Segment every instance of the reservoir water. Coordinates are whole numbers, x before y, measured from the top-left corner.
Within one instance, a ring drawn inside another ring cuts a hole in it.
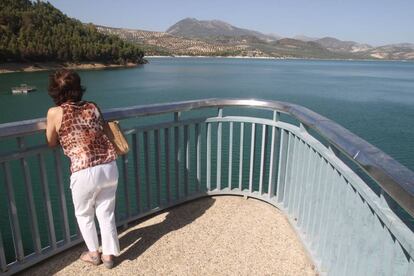
[[[227,59],[216,58],[151,58],[150,63],[139,68],[91,71],[80,71],[81,78],[87,89],[85,99],[93,100],[105,108],[217,97],[231,98],[253,98],[286,101],[303,105],[337,122],[390,155],[408,168],[414,171],[414,63],[408,62],[338,61],[280,60]],[[48,72],[36,72],[34,73],[16,73],[0,75],[0,123],[43,117],[48,107],[54,105],[47,94]],[[10,88],[21,83],[37,86],[38,91],[27,95],[11,95]]]
[[[302,105],[337,122],[354,133],[376,146],[410,169],[414,171],[414,63],[403,62],[342,61],[229,59],[216,58],[150,58],[149,64],[131,69],[119,69],[88,71],[78,71],[87,90],[84,99],[94,101],[100,105],[102,109],[206,98],[252,98],[285,101]],[[48,72],[0,74],[0,124],[15,121],[44,117],[48,108],[54,104],[47,94]],[[26,254],[33,252],[33,244],[28,219],[27,201],[20,160],[16,160],[10,165],[13,177],[13,184],[23,240],[24,249]],[[48,237],[43,197],[41,191],[38,160],[35,156],[27,159],[32,177],[33,193],[39,223],[42,246],[48,246]],[[7,258],[10,262],[14,260],[13,240],[9,220],[3,168],[0,166],[0,233],[3,239]],[[63,235],[62,218],[59,212],[59,193],[56,183],[56,175],[52,153],[45,155],[47,175],[57,239],[62,239]],[[70,234],[76,234],[76,228],[69,188],[69,174],[67,170],[63,174],[64,189],[70,226]],[[36,86],[38,91],[27,95],[11,95],[11,88],[22,83]],[[122,179],[120,180],[117,211],[124,209]],[[0,141],[0,154],[8,152],[11,143]],[[133,210],[138,204],[145,205],[145,199],[140,202],[130,202]],[[132,167],[129,171],[131,180],[134,176]],[[67,160],[63,160],[65,169],[68,165]],[[128,166],[133,167],[133,161]],[[143,196],[146,190],[141,190]]]

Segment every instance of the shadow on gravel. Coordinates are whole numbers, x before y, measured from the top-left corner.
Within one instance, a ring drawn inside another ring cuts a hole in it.
[[[120,239],[120,244],[121,250],[128,247],[130,247],[116,259],[115,266],[116,266],[126,260],[134,260],[140,256],[144,252],[156,242],[165,235],[171,232],[179,229],[191,223],[199,217],[203,215],[215,202],[215,198],[206,197],[192,202],[189,204],[187,203],[171,209],[167,210],[168,213],[165,219],[160,223],[148,226],[131,231],[122,237]],[[133,227],[142,221],[139,221],[129,227]]]
[[[216,202],[214,198],[206,197],[177,206],[159,213],[136,221],[129,224],[129,228],[133,227],[152,217],[164,212],[168,213],[164,220],[160,223],[130,231],[125,235],[120,238],[120,244],[121,250],[128,249],[115,259],[114,267],[126,260],[134,260],[138,257],[162,237],[170,232],[177,230],[191,223],[199,217]],[[53,275],[59,272],[66,267],[77,261],[81,253],[87,249],[84,243],[83,243],[43,261],[33,267],[27,269],[17,274],[35,276]],[[87,270],[94,270],[93,266],[89,264],[84,264],[91,267]],[[123,230],[118,230],[119,234]]]

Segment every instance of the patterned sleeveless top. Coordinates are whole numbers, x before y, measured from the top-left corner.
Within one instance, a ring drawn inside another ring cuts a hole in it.
[[[101,164],[108,163],[116,159],[117,155],[114,147],[108,138],[104,133],[103,128],[103,118],[101,118],[99,111],[95,104],[84,101],[74,103],[64,103],[60,105],[63,110],[62,123],[58,132],[59,140],[64,152],[70,158],[71,164],[70,169],[72,173],[83,169]]]

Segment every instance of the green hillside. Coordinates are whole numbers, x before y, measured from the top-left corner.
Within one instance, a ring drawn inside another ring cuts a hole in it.
[[[40,62],[44,61],[51,62],[92,62],[115,63],[120,64],[128,62],[139,63],[144,63],[144,51],[136,45],[125,41],[113,35],[107,35],[99,33],[93,25],[84,25],[79,21],[68,17],[49,3],[41,2],[32,2],[28,0],[0,0],[0,62]]]

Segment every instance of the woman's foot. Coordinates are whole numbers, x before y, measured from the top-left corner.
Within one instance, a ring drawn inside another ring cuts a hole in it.
[[[113,257],[113,255],[103,255],[102,253],[101,258],[101,259],[105,267],[109,269],[112,269],[114,264]]]
[[[99,252],[95,251],[94,252],[88,251],[86,251],[81,254],[80,259],[81,260],[85,262],[90,263],[97,266],[98,265],[101,263],[101,259],[99,257]]]

